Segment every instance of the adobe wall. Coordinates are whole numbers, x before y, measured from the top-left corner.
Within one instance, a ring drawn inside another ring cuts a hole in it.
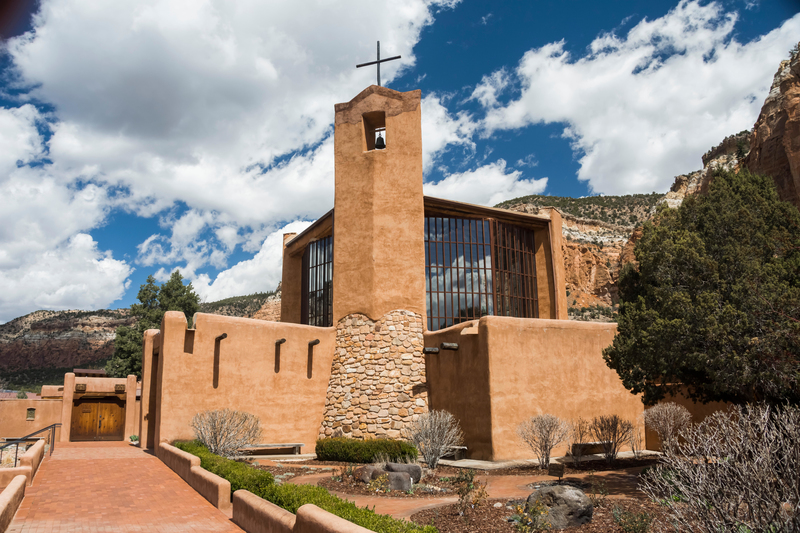
[[[154,443],[195,438],[189,423],[195,414],[208,410],[228,408],[246,411],[259,417],[262,429],[261,443],[305,443],[302,453],[313,451],[322,419],[335,342],[335,329],[197,313],[194,318],[195,329],[187,330],[187,322],[182,312],[167,312],[161,324],[160,352],[156,360],[154,376],[146,380],[145,390],[155,382],[155,402],[150,400],[150,412],[155,415]],[[310,348],[309,342],[319,339],[319,344]],[[285,344],[276,345],[276,340],[286,338]],[[228,334],[226,339],[216,340],[221,334]]]
[[[445,351],[425,356],[431,409],[443,409],[451,412],[460,420],[468,448],[467,456],[474,459],[495,460],[534,458],[533,452],[522,443],[516,432],[519,424],[531,416],[548,413],[568,420],[580,417],[588,419],[601,415],[614,414],[638,423],[643,407],[640,397],[626,390],[615,372],[606,366],[601,351],[610,344],[616,332],[616,324],[487,316],[475,321],[425,335],[425,346],[438,346],[443,342],[459,342],[459,351]],[[565,455],[566,445],[561,445],[554,450],[554,456]]]
[[[428,400],[423,350],[423,316],[409,311],[396,310],[374,321],[361,314],[351,314],[339,321],[336,328],[336,346],[322,424],[319,430],[319,437],[342,436],[358,438],[400,438],[402,428],[427,410]]]
[[[45,399],[35,400],[11,399],[9,400],[0,400],[0,437],[7,438],[20,438],[52,424],[61,422],[62,400],[58,399]],[[34,420],[27,420],[27,408],[32,408],[36,410]],[[61,429],[56,428],[56,441],[60,440]]]

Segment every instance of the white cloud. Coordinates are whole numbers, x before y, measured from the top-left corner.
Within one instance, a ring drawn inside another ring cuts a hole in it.
[[[72,237],[68,241],[49,250],[29,256],[27,261],[15,268],[0,270],[0,284],[3,288],[3,296],[0,300],[0,322],[4,322],[35,309],[95,309],[105,307],[111,302],[120,298],[129,285],[128,277],[133,271],[125,262],[113,259],[110,252],[102,252],[97,249],[97,243],[88,235],[79,233]]]
[[[22,92],[20,108],[0,110],[0,191],[10,203],[0,213],[0,269],[7,275],[15,269],[69,258],[67,241],[102,225],[111,209],[127,209],[143,217],[160,217],[165,229],[141,244],[137,262],[146,267],[180,264],[181,271],[189,277],[208,264],[222,269],[238,245],[245,251],[258,252],[270,231],[289,220],[317,218],[333,204],[333,104],[351,99],[374,79],[374,70],[354,68],[356,63],[372,58],[378,38],[386,53],[402,55],[402,60],[383,65],[382,80],[390,86],[399,71],[415,65],[413,49],[437,9],[452,8],[457,0],[418,0],[388,4],[361,1],[355,10],[324,0],[309,2],[241,0],[237,2],[165,0],[129,0],[108,4],[85,0],[43,0],[33,22],[33,31],[3,44],[13,65],[7,75]],[[46,121],[26,99],[41,101],[53,107]],[[53,132],[46,143],[35,127],[44,124]],[[40,291],[31,285],[31,297],[20,299],[33,306]],[[41,161],[45,155],[50,162],[34,167],[24,165]],[[220,283],[231,284],[229,273]]]
[[[475,146],[472,137],[478,126],[469,114],[463,111],[458,113],[453,117],[442,103],[442,98],[434,93],[423,98],[422,103],[422,113],[421,124],[423,147],[423,170],[427,172],[444,153],[449,146],[461,146],[469,152],[474,152]]]
[[[229,269],[219,273],[212,282],[209,276],[202,274],[192,280],[193,286],[203,301],[215,301],[229,297],[258,292],[265,292],[275,290],[282,276],[283,233],[300,233],[310,226],[313,222],[305,221],[295,221],[278,230],[271,233],[264,241],[259,252],[252,259],[240,262]]]
[[[732,37],[737,14],[724,12],[720,4],[684,1],[662,18],[641,21],[623,37],[607,33],[594,40],[587,55],[573,60],[561,41],[528,51],[522,58],[512,80],[521,85],[521,95],[498,106],[498,96],[509,86],[501,70],[485,78],[472,95],[487,108],[483,136],[501,129],[515,129],[542,122],[567,124],[562,134],[570,140],[580,163],[579,179],[587,181],[594,192],[618,194],[667,190],[675,175],[701,167],[700,155],[732,133],[751,128],[766,97],[775,68],[800,34],[800,14],[763,37],[743,45]]]
[[[437,183],[424,183],[424,191],[426,195],[482,205],[493,206],[505,200],[533,194],[540,194],[545,190],[547,183],[547,178],[535,179],[521,179],[522,173],[517,170],[507,171],[506,163],[502,158],[495,162],[467,172],[451,174]]]

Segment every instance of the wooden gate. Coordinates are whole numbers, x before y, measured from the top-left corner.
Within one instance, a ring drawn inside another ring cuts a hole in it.
[[[83,398],[75,400],[72,413],[70,441],[90,441],[95,440],[102,441],[123,440],[125,425],[125,402],[118,398]]]

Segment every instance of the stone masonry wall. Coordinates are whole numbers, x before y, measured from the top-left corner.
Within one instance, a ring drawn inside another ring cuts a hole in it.
[[[337,323],[336,346],[327,395],[325,413],[319,437],[343,436],[357,438],[399,438],[403,427],[428,410],[428,400],[423,351],[423,317],[410,311],[395,310],[374,322],[363,314],[350,314]]]

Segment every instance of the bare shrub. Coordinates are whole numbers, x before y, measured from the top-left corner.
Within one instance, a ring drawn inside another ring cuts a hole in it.
[[[646,425],[655,431],[658,435],[662,445],[662,451],[673,443],[678,434],[691,424],[692,417],[688,410],[684,407],[673,402],[667,402],[658,404],[645,410],[643,416]]]
[[[634,458],[638,459],[642,457],[642,452],[644,448],[644,438],[643,432],[639,424],[634,424],[632,428],[630,437],[629,442]]]
[[[195,415],[190,423],[197,439],[201,442],[213,453],[229,458],[234,456],[239,449],[247,445],[255,444],[260,436],[261,432],[259,419],[255,415],[227,408],[220,410],[206,411]]]
[[[460,446],[463,442],[463,434],[455,417],[449,412],[442,410],[434,410],[427,413],[421,414],[417,420],[412,422],[405,429],[407,437],[415,446],[431,469],[435,469],[440,459],[451,452],[451,447]]]
[[[662,530],[713,533],[722,531],[787,533],[800,531],[800,441],[800,408],[796,406],[776,407],[745,405],[714,413],[699,424],[687,427],[665,452],[661,463],[645,475],[640,486],[650,497],[666,506],[668,511],[667,523],[660,523]]]
[[[518,427],[517,431],[519,436],[534,452],[538,457],[540,468],[548,468],[552,449],[566,439],[570,431],[570,424],[551,414],[543,414],[534,416],[522,422]]]
[[[580,417],[571,422],[567,453],[572,458],[573,464],[577,467],[581,462],[585,448],[584,444],[589,440],[591,434],[589,421]]]
[[[631,433],[633,429],[633,424],[629,421],[623,419],[616,415],[594,417],[591,424],[591,430],[596,440],[600,442],[606,462],[609,463],[616,459],[619,449],[623,443],[629,442]]]

